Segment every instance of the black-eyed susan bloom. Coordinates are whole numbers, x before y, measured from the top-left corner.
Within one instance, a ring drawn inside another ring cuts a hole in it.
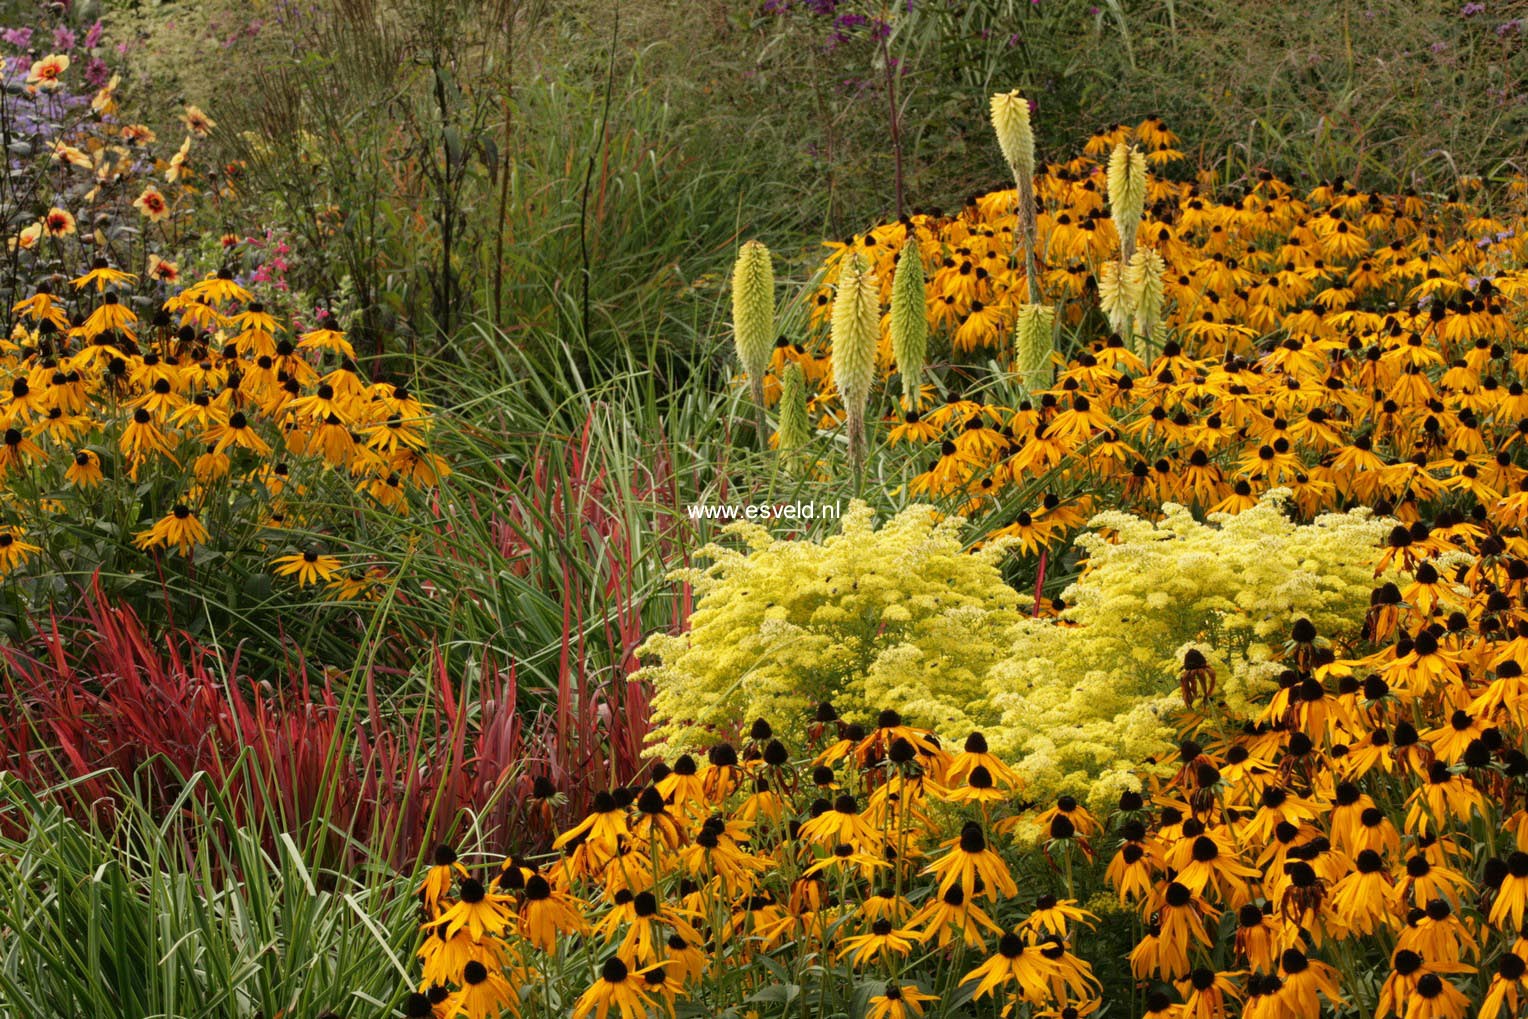
[[[1528,963],[1518,954],[1507,952],[1498,961],[1496,969],[1479,1012],[1479,1019],[1497,1019],[1502,1016],[1517,1016],[1522,1014],[1524,1003],[1528,1003]]]
[[[554,889],[542,874],[533,874],[526,879],[519,911],[518,927],[523,937],[544,953],[555,954],[557,939],[560,934],[585,932],[589,925],[580,912],[577,905],[566,892]]]
[[[134,545],[145,551],[166,547],[173,547],[182,555],[189,556],[197,546],[205,544],[209,539],[209,534],[194,512],[185,503],[177,503],[170,512],[149,528],[136,534],[133,540]]]
[[[653,1002],[647,991],[644,970],[634,971],[618,957],[612,957],[603,964],[598,980],[580,995],[572,1010],[572,1019],[606,1019],[614,1011],[623,1019],[645,1019]]]
[[[279,557],[273,561],[274,572],[279,576],[295,576],[300,586],[306,586],[331,581],[342,567],[338,557],[321,553],[314,549],[309,549],[303,552]]]
[[[917,932],[918,941],[925,943],[933,940],[939,948],[944,948],[956,937],[961,938],[966,947],[985,951],[986,943],[983,931],[1000,936],[1005,932],[974,902],[970,901],[959,883],[952,885],[936,898],[932,898],[907,921],[907,928]]]
[[[999,940],[995,954],[963,977],[961,983],[978,982],[972,998],[977,999],[1002,992],[1015,995],[1032,1004],[1044,1004],[1051,1000],[1052,992],[1051,981],[1058,973],[1058,966],[1043,955],[1042,946],[1016,933],[1007,933]]]
[[[459,877],[464,880],[470,877],[465,867],[461,864],[453,847],[444,843],[437,846],[433,853],[432,864],[428,871],[424,882],[417,891],[423,902],[434,912],[433,906],[445,898],[455,880]]]
[[[456,901],[442,910],[436,921],[444,930],[448,939],[464,928],[475,938],[480,939],[486,934],[499,935],[507,928],[511,921],[512,898],[491,892],[476,878],[465,878],[460,883]]]
[[[458,981],[468,964],[477,962],[495,972],[500,972],[513,961],[507,942],[494,938],[476,938],[463,928],[448,936],[446,926],[437,924],[433,927],[416,953],[421,962],[421,973],[426,982],[443,985]]]
[[[939,1000],[937,996],[924,993],[916,984],[905,984],[891,982],[886,984],[882,991],[869,999],[866,1019],[908,1019],[925,1016],[925,1004]]]
[[[848,957],[851,967],[857,968],[867,963],[891,956],[904,957],[910,952],[914,935],[912,931],[895,928],[891,920],[883,917],[875,920],[868,931],[845,938],[842,942],[838,958]]]
[[[12,526],[0,528],[0,573],[9,573],[13,572],[35,554],[41,551],[40,547],[22,540],[25,532],[22,528]]]
[[[938,890],[941,895],[957,883],[969,898],[979,894],[1009,898],[1017,895],[1018,889],[1003,859],[990,848],[980,824],[967,821],[958,837],[945,843],[946,851],[924,871],[939,878]]]
[[[502,973],[489,968],[475,959],[465,965],[462,975],[462,987],[449,1000],[444,1011],[447,1016],[462,1016],[466,1019],[496,1019],[506,1013],[516,1016],[520,1014],[520,996]]]
[[[65,473],[66,480],[70,485],[87,489],[100,485],[104,479],[99,455],[92,450],[82,449],[75,452]]]
[[[42,459],[46,456],[43,450],[19,429],[14,427],[8,427],[0,435],[0,479],[12,471],[24,469],[27,463]]]
[[[105,258],[99,257],[93,260],[91,270],[83,275],[69,281],[77,289],[94,286],[98,293],[103,293],[107,286],[127,286],[135,282],[137,277],[122,270],[111,267]]]

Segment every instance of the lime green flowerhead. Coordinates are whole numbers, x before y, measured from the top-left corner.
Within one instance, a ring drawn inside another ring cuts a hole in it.
[[[974,554],[966,551],[959,518],[938,519],[929,506],[911,506],[878,526],[866,504],[855,500],[832,532],[823,538],[779,539],[757,524],[732,524],[726,531],[741,544],[706,548],[711,566],[675,575],[692,582],[697,598],[687,634],[651,636],[639,652],[648,664],[637,676],[654,684],[654,753],[672,754],[706,745],[720,734],[760,717],[770,720],[779,735],[799,748],[816,704],[830,701],[848,721],[870,721],[881,708],[895,707],[909,722],[959,736],[992,716],[986,693],[986,673],[1008,654],[1007,634],[1019,617],[1019,594],[1005,582],[998,565],[1005,549],[997,544]]]
[[[775,312],[774,279],[771,255],[767,247],[757,241],[748,241],[741,248],[733,271],[733,320],[737,353],[743,369],[754,380],[761,380],[768,369],[775,337]]]
[[[1035,143],[1031,124],[1029,101],[1015,90],[1010,92],[994,94],[990,100],[991,121],[1004,157],[1016,179],[1027,180],[1033,178],[1035,166]]]
[[[853,413],[862,413],[876,375],[876,355],[880,334],[879,284],[864,257],[856,254],[845,266],[839,280],[831,321],[832,366],[835,383],[845,407]]]
[[[893,356],[902,381],[904,397],[911,402],[915,400],[922,370],[926,360],[928,329],[925,290],[925,276],[916,236],[910,236],[899,256],[893,282],[890,315],[890,328]]]

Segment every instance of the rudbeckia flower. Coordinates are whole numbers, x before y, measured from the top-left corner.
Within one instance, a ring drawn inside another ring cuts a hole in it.
[[[13,572],[35,554],[41,551],[41,547],[21,540],[26,531],[18,527],[11,526],[0,528],[0,574]]]
[[[464,1016],[468,1019],[494,1019],[506,1012],[519,1016],[519,995],[501,973],[489,969],[480,962],[475,960],[467,963],[463,970],[462,979],[463,986],[451,999],[446,1013],[451,1016]]]
[[[312,548],[304,552],[280,557],[274,560],[275,573],[279,576],[295,576],[301,586],[330,581],[342,565],[336,556],[321,554]]]
[[[98,454],[90,450],[79,450],[74,455],[71,463],[64,474],[68,484],[87,489],[92,488],[102,483],[104,479]]]
[[[924,1004],[938,1000],[937,996],[923,993],[917,985],[893,982],[886,984],[881,993],[869,998],[866,1019],[909,1019],[925,1015]]]
[[[183,555],[189,556],[195,547],[209,541],[208,532],[188,506],[176,503],[171,512],[144,531],[138,532],[134,539],[134,544],[141,549],[147,551],[162,547],[173,547]]]
[[[644,971],[638,969],[635,973],[620,958],[614,957],[603,963],[599,979],[579,997],[572,1010],[572,1019],[584,1019],[592,1014],[597,1019],[607,1019],[613,1008],[622,1019],[645,1019],[653,1003],[645,988]]]
[[[938,892],[942,895],[957,883],[969,899],[981,894],[1009,898],[1017,895],[1018,889],[1006,865],[1000,856],[988,847],[986,838],[979,824],[968,821],[957,838],[946,841],[943,845],[946,851],[923,871],[939,878]]]

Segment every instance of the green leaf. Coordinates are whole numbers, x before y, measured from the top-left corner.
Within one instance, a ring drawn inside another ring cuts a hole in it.
[[[774,985],[764,988],[747,999],[748,1002],[766,1004],[770,1003],[788,1005],[800,994],[800,986],[792,983]]]

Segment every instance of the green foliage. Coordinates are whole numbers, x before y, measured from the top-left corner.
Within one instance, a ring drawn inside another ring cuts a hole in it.
[[[233,806],[221,802],[204,811],[187,792],[185,816],[158,823],[129,797],[116,818],[83,826],[36,792],[0,774],[0,930],[0,1012],[20,1016],[91,1016],[101,1019],[139,1019],[150,1016],[214,1019],[235,1015],[385,1014],[404,980],[414,930],[411,887],[389,868],[369,864],[349,873],[310,869],[293,841],[284,837],[264,846],[241,826]]]

